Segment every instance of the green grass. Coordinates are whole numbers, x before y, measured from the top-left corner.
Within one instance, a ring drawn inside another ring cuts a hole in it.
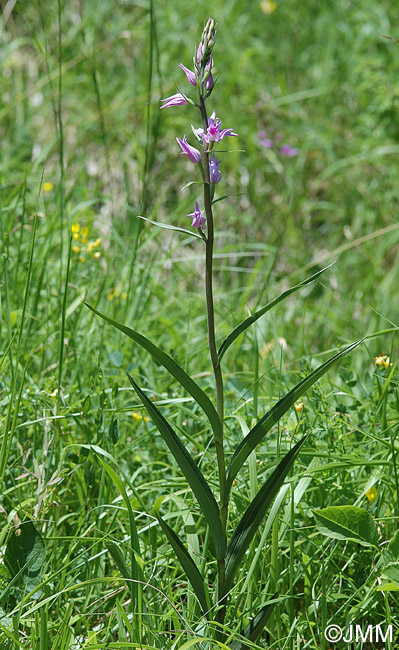
[[[189,66],[205,20],[211,14],[219,24],[214,62],[219,79],[212,97],[223,124],[239,133],[223,156],[222,194],[237,195],[215,205],[216,250],[215,277],[217,335],[219,344],[245,317],[332,261],[336,264],[318,279],[274,308],[233,344],[224,357],[227,441],[230,454],[251,427],[279,398],[328,357],[358,338],[385,330],[391,332],[369,339],[306,393],[302,414],[291,409],[251,456],[233,487],[230,532],[276,464],[276,459],[305,434],[310,435],[289,478],[249,550],[231,598],[225,624],[233,639],[276,591],[278,602],[259,642],[259,648],[328,648],[322,633],[326,624],[399,622],[397,591],[379,587],[388,582],[381,557],[370,548],[320,535],[312,510],[341,505],[363,506],[376,520],[381,544],[394,539],[399,513],[399,487],[396,465],[398,418],[397,326],[398,206],[397,194],[399,45],[382,35],[397,36],[399,9],[391,2],[279,2],[269,15],[256,4],[235,0],[221,4],[126,2],[44,3],[18,3],[2,20],[0,207],[0,365],[2,518],[1,545],[3,555],[19,519],[34,522],[38,552],[30,561],[45,561],[34,584],[28,570],[13,578],[6,561],[0,569],[1,647],[47,649],[132,647],[181,649],[198,637],[197,649],[216,648],[193,594],[156,519],[156,508],[190,548],[203,574],[213,584],[216,565],[203,559],[212,543],[188,485],[157,430],[147,418],[125,374],[126,369],[171,422],[217,493],[214,453],[206,421],[190,396],[145,352],[86,308],[83,301],[144,335],[177,360],[213,400],[213,379],[207,353],[203,245],[195,239],[139,221],[136,215],[188,229],[199,186],[180,189],[195,177],[190,163],[179,158],[175,137],[189,134],[194,115],[187,106],[159,112],[159,100],[184,87],[178,62]],[[277,134],[301,152],[289,159],[258,144],[258,131]],[[71,236],[71,226],[88,227],[88,241],[102,240],[92,251]],[[123,497],[93,448],[94,444],[123,483]],[[375,367],[374,356],[386,352],[394,365],[387,370]],[[384,564],[399,560],[394,541]],[[377,491],[373,503],[364,494],[373,484]]]

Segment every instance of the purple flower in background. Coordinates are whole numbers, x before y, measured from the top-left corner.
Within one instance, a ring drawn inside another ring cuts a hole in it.
[[[290,145],[286,144],[284,144],[280,149],[280,153],[288,157],[293,157],[298,155],[299,153],[299,149],[291,147]]]
[[[220,119],[216,117],[215,109],[212,114],[208,119],[208,128],[206,133],[204,133],[203,129],[198,129],[197,132],[203,139],[208,144],[212,141],[216,142],[220,142],[224,137],[229,136],[237,136],[238,134],[234,133],[232,129],[225,129],[221,130],[221,123]]]
[[[179,66],[185,73],[189,83],[196,87],[197,83],[196,77],[194,72],[185,67],[181,62],[179,65]]]
[[[188,103],[186,97],[181,93],[177,93],[165,99],[162,99],[159,101],[164,102],[164,105],[160,107],[162,109],[168,107],[172,107],[180,105],[183,105]]]
[[[258,140],[260,145],[270,150],[273,146],[273,140],[270,139],[266,137],[266,133],[264,131],[260,131],[258,134]]]
[[[197,228],[201,228],[202,230],[206,220],[203,216],[204,212],[199,209],[198,202],[196,202],[195,212],[186,215],[192,218],[192,227]]]
[[[188,144],[187,140],[185,134],[183,139],[176,138],[177,141],[183,152],[179,155],[187,155],[190,160],[194,163],[199,164],[201,161],[201,155],[200,151]]]
[[[218,183],[222,180],[222,175],[219,169],[220,161],[220,157],[217,162],[215,159],[215,155],[213,153],[209,160],[210,182],[213,183]]]

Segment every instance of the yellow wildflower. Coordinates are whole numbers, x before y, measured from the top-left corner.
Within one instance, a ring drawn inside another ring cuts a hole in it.
[[[80,251],[80,247],[77,245],[73,245],[72,247],[72,251],[75,253],[79,253]]]
[[[297,413],[301,413],[303,411],[304,405],[302,402],[299,402],[294,405],[295,410]]]
[[[274,12],[275,11],[277,7],[277,3],[272,0],[263,0],[260,4],[259,6],[262,12],[266,14],[270,14]]]
[[[107,300],[109,301],[113,301],[115,297],[115,295],[113,291],[111,291],[107,296]]]
[[[367,490],[365,494],[370,504],[374,502],[376,498],[377,494],[377,490],[374,486]]]
[[[375,360],[375,365],[380,368],[383,368],[388,369],[390,365],[392,365],[390,362],[390,358],[388,355],[384,354],[380,354],[379,356],[375,357],[374,362]]]
[[[101,243],[101,238],[97,238],[97,239],[88,243],[87,250],[88,253],[91,254],[94,248],[98,247]]]
[[[79,257],[79,262],[83,263],[86,262],[86,258],[84,256],[80,256],[82,257]]]
[[[138,413],[133,411],[132,414],[133,419],[137,420],[135,421],[139,421],[143,420],[145,422],[149,422],[149,418],[146,416],[142,416],[142,415]]]
[[[76,234],[80,232],[80,225],[79,223],[75,223],[71,225],[71,230],[73,234]]]
[[[48,181],[47,181],[43,183],[42,187],[44,192],[50,192],[53,188],[54,186],[52,182]]]
[[[83,244],[87,244],[88,238],[87,240],[89,230],[87,226],[83,226],[82,228],[81,226],[80,232],[81,240]]]
[[[98,251],[96,251],[93,256],[95,259],[99,259],[101,257],[101,253]]]

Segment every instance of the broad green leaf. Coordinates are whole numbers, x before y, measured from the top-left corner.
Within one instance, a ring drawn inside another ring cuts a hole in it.
[[[229,591],[232,585],[234,576],[240,565],[242,559],[257,531],[268,509],[281,487],[293,464],[307,436],[305,436],[287,453],[259,491],[247,509],[240,521],[231,538],[227,547],[226,556],[226,567],[224,591],[223,595]]]
[[[225,548],[225,537],[220,519],[218,506],[209,486],[197,465],[167,421],[153,403],[148,398],[128,373],[128,377],[133,387],[170,450],[187,480],[199,504],[203,514],[210,528],[215,543],[217,559],[224,558]]]
[[[221,439],[222,429],[220,420],[216,410],[211,401],[203,390],[193,380],[172,358],[162,351],[148,339],[142,335],[128,327],[106,316],[85,302],[85,303],[93,312],[125,334],[148,352],[159,363],[181,384],[200,406],[208,417],[216,439]]]
[[[399,562],[393,562],[388,564],[383,568],[383,569],[381,574],[383,578],[385,578],[389,580],[395,584],[397,586],[399,586]]]
[[[258,639],[271,614],[276,603],[276,599],[264,605],[252,620],[248,624],[243,631],[242,636],[249,641],[254,642]],[[244,641],[236,640],[231,644],[231,650],[246,650],[249,646]],[[276,598],[277,594],[273,597]]]
[[[18,580],[22,580],[25,589],[29,592],[36,588],[42,581],[42,573],[45,561],[45,546],[42,537],[31,521],[26,521],[21,523],[19,527],[12,532],[7,544],[4,557],[4,561],[10,573],[12,579],[18,575]]]
[[[203,237],[201,237],[198,233],[190,231],[186,229],[174,226],[169,224],[158,222],[152,220],[139,215],[138,214],[138,218],[157,226],[161,227],[161,228],[180,232],[184,233],[199,239],[203,241]]]
[[[355,541],[364,546],[378,547],[378,533],[375,521],[367,510],[354,506],[333,506],[312,512],[315,516],[318,530],[325,536],[335,539]]]
[[[295,292],[313,282],[320,275],[333,265],[331,264],[324,268],[305,280],[280,294],[279,296],[256,312],[254,314],[243,321],[233,330],[223,342],[219,349],[218,353],[219,361],[230,346],[238,337],[241,334],[262,316],[276,305]]]
[[[188,579],[191,584],[201,606],[204,614],[205,614],[211,609],[209,597],[204,581],[198,569],[193,560],[175,532],[170,528],[162,518],[158,512],[157,515],[160,525],[180,562],[185,573]]]
[[[272,407],[254,427],[239,445],[233,455],[227,470],[226,489],[228,495],[234,479],[245,461],[249,455],[262,440],[264,437],[280,419],[294,404],[300,396],[320,378],[341,358],[351,351],[363,341],[359,340],[335,355],[302,380],[290,391]]]

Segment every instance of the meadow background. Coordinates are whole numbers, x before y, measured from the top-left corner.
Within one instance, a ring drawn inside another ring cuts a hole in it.
[[[258,648],[327,648],[322,632],[327,622],[398,622],[398,577],[385,577],[372,549],[321,536],[311,510],[334,505],[361,505],[377,519],[381,543],[394,539],[399,511],[399,493],[395,459],[399,403],[397,389],[398,256],[399,44],[383,36],[398,36],[399,5],[368,0],[246,2],[240,0],[212,3],[86,0],[86,2],[4,2],[0,31],[1,242],[0,392],[1,410],[1,546],[5,561],[0,569],[1,648],[177,648],[202,634],[194,598],[152,513],[157,500],[192,548],[199,544],[187,512],[195,512],[191,493],[157,432],[139,407],[124,373],[126,369],[161,405],[209,476],[214,469],[209,436],[193,416],[193,401],[149,356],[82,305],[84,301],[149,337],[184,366],[211,395],[213,383],[207,354],[203,251],[197,240],[141,222],[136,215],[187,228],[197,195],[196,185],[181,189],[194,177],[191,163],[180,158],[175,136],[189,135],[194,113],[186,106],[159,111],[159,101],[186,85],[177,63],[190,64],[205,21],[211,14],[218,24],[215,69],[218,80],[211,99],[223,124],[239,133],[223,158],[223,194],[235,195],[215,207],[216,246],[215,279],[217,329],[220,342],[247,314],[334,260],[321,279],[279,305],[233,346],[225,358],[229,441],[237,445],[247,427],[303,376],[339,348],[361,337],[384,332],[369,339],[307,393],[301,413],[293,409],[259,449],[235,487],[234,502],[239,513],[274,464],[276,445],[305,433],[311,434],[291,476],[296,503],[283,499],[252,547],[227,621],[233,635],[267,596],[278,592],[281,599]],[[122,477],[136,518],[147,586],[140,621],[129,610],[129,522],[123,500],[89,445],[101,448]],[[37,573],[13,566],[12,530],[23,520],[31,521]],[[262,145],[258,135],[262,131],[300,150],[292,159]],[[376,368],[374,356],[387,353],[393,366]],[[390,548],[392,564],[399,558],[395,542]]]

